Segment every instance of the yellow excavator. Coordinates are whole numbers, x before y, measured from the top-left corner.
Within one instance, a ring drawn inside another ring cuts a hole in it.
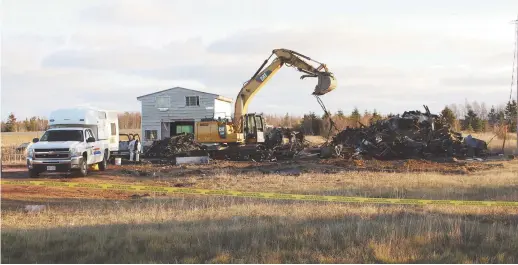
[[[288,49],[275,49],[251,78],[244,85],[236,98],[234,112],[232,122],[226,119],[214,120],[215,119],[198,121],[195,126],[195,140],[202,145],[213,144],[218,146],[233,145],[238,145],[261,144],[265,142],[265,136],[266,124],[263,116],[255,113],[247,113],[248,107],[252,99],[259,91],[275,74],[282,66],[294,67],[297,70],[304,73],[300,79],[308,77],[316,77],[318,82],[312,94],[318,96],[323,95],[335,89],[337,84],[335,77],[328,69],[326,65],[313,60],[309,57]],[[277,57],[265,68],[264,68],[274,54]],[[313,62],[319,65],[315,67],[308,62]]]

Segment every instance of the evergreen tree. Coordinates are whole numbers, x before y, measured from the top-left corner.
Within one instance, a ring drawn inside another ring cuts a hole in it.
[[[370,124],[373,124],[380,120],[381,120],[382,117],[377,112],[375,108],[372,114],[372,117],[370,119]]]
[[[503,124],[505,121],[505,112],[503,110],[499,110],[497,114],[498,123]]]
[[[499,120],[498,118],[498,114],[494,106],[492,106],[490,110],[490,111],[487,116],[488,122],[489,125],[493,126],[497,124]]]
[[[356,106],[350,116],[351,120],[353,120],[355,123],[356,124],[360,121],[361,117],[361,116],[357,107]]]
[[[479,118],[477,114],[471,109],[469,109],[465,117],[464,124],[464,129],[468,131],[480,132],[484,129],[484,125],[483,120]]]
[[[338,110],[336,114],[337,117],[341,119],[345,118],[345,116],[342,110]]]
[[[290,120],[289,113],[286,113],[283,119],[282,124],[283,127],[290,127]]]
[[[454,113],[453,112],[450,108],[446,106],[441,112],[441,117],[444,121],[447,124],[451,127],[454,127],[455,122],[456,118]]]
[[[5,131],[8,132],[12,132],[16,131],[17,127],[17,120],[14,114],[15,113],[10,113],[8,117],[8,119],[5,125]]]
[[[488,120],[482,119],[481,118],[482,124],[482,130],[480,131],[485,132],[489,130],[489,125]]]
[[[509,126],[509,132],[516,132],[517,120],[517,104],[516,100],[512,100],[507,103],[504,113],[506,122]]]
[[[480,132],[484,131],[484,124],[483,120],[477,117],[476,117],[473,122],[472,127],[474,132]]]

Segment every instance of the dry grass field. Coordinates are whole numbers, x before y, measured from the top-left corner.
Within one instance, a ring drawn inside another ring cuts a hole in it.
[[[1,203],[2,224],[1,231],[2,263],[518,263],[518,207],[480,207],[372,205],[247,199],[226,197],[201,197],[185,195],[150,194],[44,187],[2,186]],[[113,167],[108,172],[93,172],[86,178],[43,176],[56,181],[69,181],[93,183],[128,183],[214,189],[391,198],[518,201],[518,161],[434,163],[422,161],[347,161],[337,159],[329,160],[258,163],[219,162],[204,166],[155,166],[149,165]],[[28,142],[42,133],[2,134],[2,145]],[[2,168],[2,179],[26,180],[26,171],[13,172]],[[23,211],[25,205],[45,205],[46,209],[38,214]],[[516,144],[516,136],[510,135],[503,150],[511,154]],[[494,137],[489,146],[493,152],[501,151],[503,141]],[[307,139],[316,145],[326,141],[321,137],[311,136]],[[489,142],[494,134],[486,133],[473,135]]]
[[[30,142],[31,142],[33,138],[38,138],[42,136],[43,132],[2,132],[1,135],[1,140],[2,146],[19,145],[23,143]]]
[[[514,133],[508,133],[504,144],[504,139],[500,139],[494,135],[496,134],[491,133],[473,133],[472,136],[488,142],[488,148],[493,152],[502,152],[503,149],[504,154],[513,154],[517,149],[517,135]],[[468,136],[464,132],[463,135]]]
[[[44,187],[28,187],[2,186],[2,263],[297,263],[518,263],[518,207],[482,207],[370,205],[247,199],[224,197],[201,197],[185,195],[143,194],[136,196],[132,193]],[[405,198],[518,201],[518,162],[514,160],[505,162],[463,163],[450,163],[446,166],[472,169],[448,174],[441,170],[424,172],[420,168],[446,168],[445,165],[421,164],[411,167],[402,165],[400,172],[346,169],[340,172],[330,172],[323,169],[341,169],[319,162],[299,162],[297,166],[315,170],[293,175],[278,173],[265,174],[259,171],[269,167],[285,167],[292,164],[265,163],[260,164],[221,162],[205,166],[125,166],[102,173],[95,173],[87,178],[52,178],[56,181],[135,183],[184,187],[352,196]],[[21,207],[27,204],[43,204],[48,207],[42,213],[25,213]],[[3,172],[4,178],[24,179],[15,172]]]

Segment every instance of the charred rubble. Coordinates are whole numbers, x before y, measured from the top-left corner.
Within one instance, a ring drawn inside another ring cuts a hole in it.
[[[428,107],[424,105],[426,112],[414,111],[407,111],[402,114],[378,121],[369,126],[362,125],[358,128],[347,128],[336,135],[330,144],[333,148],[333,155],[346,158],[354,157],[359,158],[390,159],[424,158],[439,157],[462,157],[485,156],[487,152],[487,145],[484,141],[474,138],[470,135],[464,139],[461,133],[454,132],[440,116],[430,113]]]
[[[203,149],[201,145],[196,142],[193,134],[188,134],[184,133],[172,137],[161,140],[154,141],[152,145],[144,152],[144,157],[154,158],[152,157],[161,158],[173,158],[179,156],[188,155],[196,151],[200,152]]]
[[[483,157],[487,155],[487,143],[471,136],[463,137],[461,133],[453,131],[450,127],[440,116],[431,113],[426,105],[425,112],[415,111],[407,111],[402,114],[378,121],[368,126],[362,125],[358,128],[346,128],[333,137],[332,141],[319,150],[322,158],[333,156],[337,157],[367,159],[373,158],[382,160],[395,159],[446,157],[464,158],[469,157]],[[196,142],[193,134],[184,134],[156,141],[144,153],[144,157],[173,159],[179,156],[209,156],[213,159],[222,160],[253,160],[257,161],[291,159],[309,148],[309,142],[305,140],[304,134],[289,128],[281,128],[277,127],[265,132],[265,144],[253,144],[241,146],[233,145],[215,150],[210,150]]]
[[[265,138],[265,145],[267,149],[271,151],[271,155],[277,157],[292,157],[296,155],[302,151],[309,146],[308,140],[306,142],[303,132],[295,131],[290,128],[277,127],[268,132]]]
[[[235,161],[250,160],[261,161],[268,160],[287,159],[292,158],[309,145],[301,132],[294,131],[289,128],[274,128],[265,134],[265,143],[255,145],[235,146],[231,145],[224,148],[215,150],[206,147],[196,142],[193,134],[182,134],[156,141],[144,152],[144,156],[148,158],[154,158],[173,159],[180,156],[202,156],[209,155],[212,159],[223,160],[231,160]]]

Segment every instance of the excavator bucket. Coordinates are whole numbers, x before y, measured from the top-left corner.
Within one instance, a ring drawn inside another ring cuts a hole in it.
[[[323,95],[335,89],[337,85],[337,81],[336,80],[333,76],[329,75],[319,75],[318,78],[318,83],[314,90],[313,95],[319,95],[317,96]]]

